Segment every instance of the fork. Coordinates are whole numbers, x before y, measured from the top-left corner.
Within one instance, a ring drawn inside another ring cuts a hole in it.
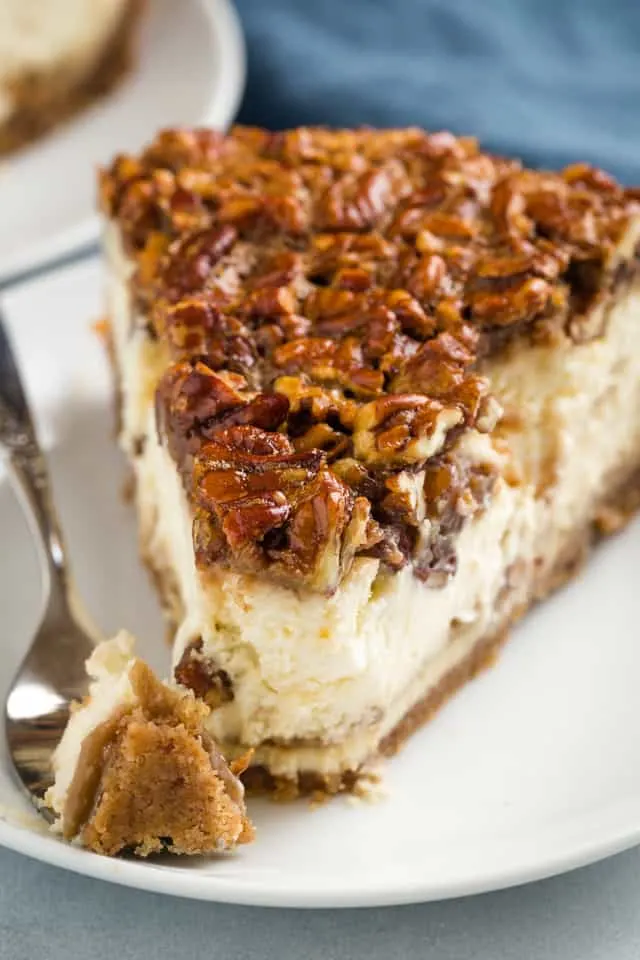
[[[88,684],[84,665],[99,637],[81,606],[71,579],[62,533],[54,504],[46,459],[40,447],[26,395],[3,320],[0,313],[0,445],[13,485],[20,499],[36,541],[46,590],[44,608],[38,629],[13,681],[5,703],[5,730],[9,754],[18,779],[46,819],[52,819],[42,804],[44,794],[53,781],[52,756],[68,720],[70,704],[87,694]]]

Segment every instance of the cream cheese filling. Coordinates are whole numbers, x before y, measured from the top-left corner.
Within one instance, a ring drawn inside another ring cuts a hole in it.
[[[134,459],[143,547],[155,567],[169,572],[179,586],[184,614],[173,649],[176,662],[191,641],[202,638],[203,652],[231,677],[235,699],[212,712],[209,728],[226,752],[256,745],[255,763],[265,763],[275,775],[292,776],[303,769],[332,774],[360,765],[409,710],[482,640],[497,631],[553,568],[574,535],[585,528],[616,475],[640,465],[640,388],[640,293],[632,292],[611,309],[605,337],[580,345],[517,347],[490,365],[494,391],[509,412],[509,430],[504,430],[522,479],[516,486],[500,481],[488,509],[465,527],[457,540],[458,573],[443,589],[424,587],[408,568],[395,575],[384,574],[375,560],[360,558],[332,598],[293,591],[255,578],[218,569],[199,575],[194,566],[190,515],[175,465],[156,437],[150,385],[165,361],[131,315],[126,294],[126,266],[112,235],[111,312],[125,405],[122,444],[130,453],[139,435],[146,438],[143,454]],[[518,579],[504,590],[516,568]]]

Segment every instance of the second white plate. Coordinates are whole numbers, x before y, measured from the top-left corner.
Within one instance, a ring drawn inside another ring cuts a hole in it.
[[[526,619],[516,631],[496,666],[467,687],[385,767],[388,797],[373,805],[338,799],[325,806],[252,804],[258,840],[230,858],[146,863],[110,860],[65,845],[48,835],[11,780],[3,742],[0,748],[0,843],[59,866],[114,882],[181,896],[239,903],[315,907],[389,904],[442,898],[497,888],[556,873],[602,857],[640,841],[640,669],[638,563],[640,552],[640,522],[600,548],[582,576]],[[38,281],[6,298],[7,313],[51,462],[57,495],[80,589],[99,625],[109,634],[125,624],[142,638],[141,651],[166,670],[169,656],[157,603],[138,558],[134,514],[119,496],[126,471],[113,441],[111,386],[102,347],[89,322],[101,313],[99,268],[91,262]],[[0,703],[37,621],[40,595],[33,545],[7,482],[0,478]]]
[[[245,75],[244,45],[238,19],[230,0],[154,0],[147,5],[141,31],[138,64],[114,92],[43,139],[0,162],[0,281],[62,256],[97,238],[98,226],[95,210],[95,174],[98,163],[106,163],[117,152],[138,149],[164,127],[205,124],[224,129],[233,119],[243,90]]]

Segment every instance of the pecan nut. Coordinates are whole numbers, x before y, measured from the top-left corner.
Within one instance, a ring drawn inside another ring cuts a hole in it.
[[[356,457],[370,466],[394,467],[422,463],[442,450],[449,432],[461,423],[464,415],[458,407],[444,407],[440,402],[415,394],[396,394],[365,404],[359,410],[354,421],[353,446]]]
[[[251,425],[266,430],[274,430],[286,420],[289,407],[288,399],[281,393],[254,393],[247,389],[246,379],[230,373],[215,372],[200,361],[192,365],[185,362],[170,368],[161,380],[156,392],[156,419],[160,436],[166,439],[170,452],[179,463],[196,452],[202,444],[216,434],[218,430],[236,425]]]

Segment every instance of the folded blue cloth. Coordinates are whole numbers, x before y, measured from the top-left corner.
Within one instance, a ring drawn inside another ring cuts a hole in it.
[[[528,164],[555,167],[580,159],[602,165],[627,183],[640,183],[640,0],[237,0],[247,37],[249,56],[249,80],[240,120],[274,128],[313,123],[337,125],[415,125],[477,135],[488,150],[522,157]]]

